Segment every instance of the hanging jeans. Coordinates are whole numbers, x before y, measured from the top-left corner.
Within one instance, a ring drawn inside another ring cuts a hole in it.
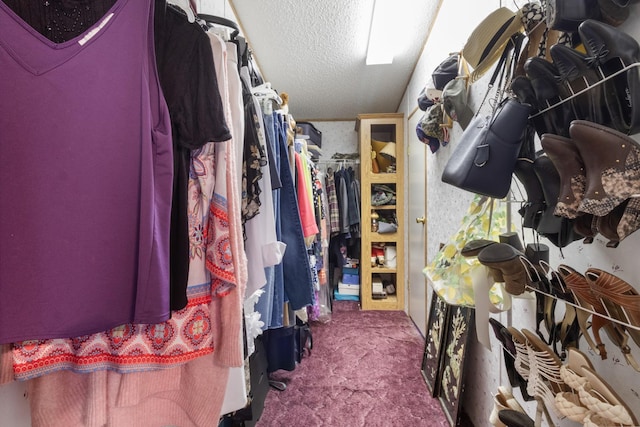
[[[280,196],[280,220],[282,236],[281,241],[288,245],[282,260],[285,295],[294,311],[313,303],[313,289],[309,258],[304,240],[295,187],[288,157],[288,150],[286,139],[278,138],[280,151],[280,177],[282,184]]]
[[[256,305],[255,309],[262,314],[261,320],[264,322],[263,329],[278,327],[283,325],[284,286],[282,278],[282,262],[274,266],[265,267],[265,274],[267,282],[264,287],[265,293],[262,294]],[[272,173],[272,189],[276,235],[277,240],[281,242],[280,220],[279,216],[280,210],[280,199],[279,199],[281,183],[279,176],[280,172],[279,163],[278,123],[274,119],[274,115],[270,114],[263,115],[267,149],[270,160],[270,169]],[[273,186],[276,181],[277,185]]]
[[[275,161],[278,172],[278,176],[280,176],[281,166],[281,140],[286,146],[286,130],[284,126],[283,116],[279,113],[273,112],[274,138],[274,147]],[[273,300],[274,306],[284,307],[284,275],[283,264],[282,262],[274,267],[274,291]],[[278,240],[282,241],[282,230],[280,214],[281,192],[281,187],[273,191],[273,195],[275,210],[276,232]],[[271,327],[279,327],[283,326],[283,309],[277,310],[273,309],[271,323]]]

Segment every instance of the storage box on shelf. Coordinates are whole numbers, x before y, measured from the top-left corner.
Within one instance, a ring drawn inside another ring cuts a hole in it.
[[[404,146],[404,114],[392,114],[364,114],[358,115],[356,126],[358,133],[361,162],[361,271],[360,283],[361,289],[361,302],[363,310],[404,310]]]

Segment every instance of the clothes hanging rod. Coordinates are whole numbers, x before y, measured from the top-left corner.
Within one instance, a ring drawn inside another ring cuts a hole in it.
[[[631,69],[636,67],[640,67],[640,62],[637,62],[625,67],[618,71],[608,76],[604,77],[596,83],[589,85],[583,89],[578,92],[574,93],[570,96],[528,117],[530,118],[534,118],[549,111],[566,102],[571,100],[576,97],[585,93],[595,87],[602,84],[608,80],[621,74]],[[602,69],[598,67],[601,75],[603,74]],[[570,85],[568,85],[570,90]]]
[[[325,159],[321,159],[314,162],[316,163],[323,164],[344,163],[352,163],[359,164],[361,160],[357,159],[329,159],[323,160]]]

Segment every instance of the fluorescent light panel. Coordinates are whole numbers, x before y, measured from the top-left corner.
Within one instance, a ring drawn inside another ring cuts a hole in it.
[[[398,3],[391,0],[375,0],[369,36],[366,63],[367,65],[388,64],[392,63],[398,41],[395,40],[394,33],[398,27],[401,9]]]

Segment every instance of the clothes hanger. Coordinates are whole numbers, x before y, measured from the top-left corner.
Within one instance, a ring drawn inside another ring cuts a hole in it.
[[[198,14],[197,17],[207,22],[207,24],[212,25],[221,25],[233,29],[230,39],[233,40],[238,36],[240,32],[238,24],[233,21],[226,18],[221,17],[213,15],[205,14]]]
[[[251,88],[253,95],[260,99],[266,99],[275,101],[280,107],[283,102],[281,98],[277,92],[272,88],[270,82],[267,82]]]
[[[178,7],[184,11],[187,16],[187,18],[190,23],[194,23],[196,19],[196,15],[191,7],[189,0],[167,0],[167,2],[173,5]]]

